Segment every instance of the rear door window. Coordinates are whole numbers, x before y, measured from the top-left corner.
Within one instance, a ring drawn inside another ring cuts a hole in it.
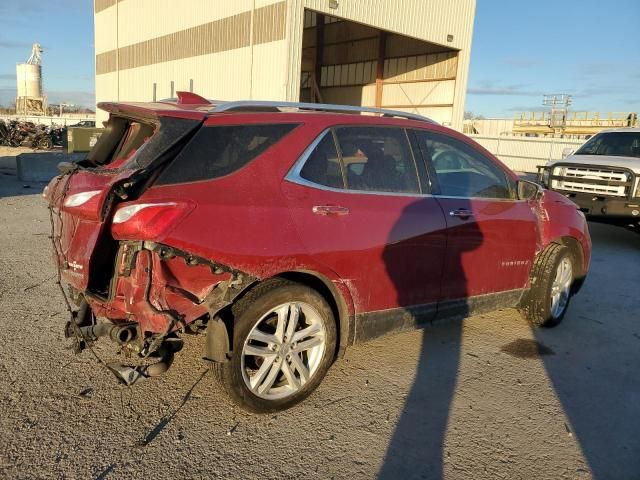
[[[336,134],[345,171],[348,189],[352,190],[420,194],[420,187],[415,163],[405,131],[399,128],[375,127],[341,127],[336,129]]]
[[[440,195],[453,197],[513,199],[515,189],[505,171],[488,158],[467,144],[452,137],[431,132],[415,132],[423,154],[434,170],[440,191]]]
[[[283,138],[295,128],[298,124],[264,124],[256,125],[210,126],[201,128],[161,175],[156,183],[161,185],[215,179],[232,173],[245,166]]]

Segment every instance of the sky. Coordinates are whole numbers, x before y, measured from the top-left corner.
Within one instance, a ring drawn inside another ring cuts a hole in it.
[[[573,95],[572,111],[629,112],[640,112],[640,0],[539,0],[533,1],[511,0],[477,0],[470,69],[465,110],[488,117],[512,117],[516,112],[544,110],[541,104],[543,94],[567,93]]]
[[[466,110],[487,117],[512,117],[516,112],[542,110],[542,94],[567,93],[573,95],[573,111],[640,111],[640,0],[538,0],[534,2],[518,0],[477,0]],[[15,64],[29,58],[32,42],[40,42],[43,47],[43,82],[50,103],[64,102],[94,107],[93,0],[0,0],[0,105],[7,105],[15,98]]]
[[[94,87],[94,63],[93,0],[0,0],[0,105],[8,105],[15,100],[16,90],[15,64],[26,61],[31,53],[32,44],[38,42],[42,45],[43,83],[50,104],[64,102],[93,108],[95,100]]]

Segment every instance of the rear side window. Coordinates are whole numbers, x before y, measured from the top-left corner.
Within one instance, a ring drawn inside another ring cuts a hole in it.
[[[446,196],[472,198],[490,198],[509,199],[514,198],[514,187],[504,171],[488,158],[465,143],[447,136],[434,133],[416,132],[420,147],[435,171],[439,186],[441,195]]]
[[[340,161],[333,137],[332,132],[327,132],[324,136],[322,140],[315,148],[305,163],[300,173],[301,177],[314,183],[334,188],[343,189],[344,185]]]
[[[344,166],[346,173],[348,189],[352,190],[420,194],[418,177],[415,164],[405,131],[397,128],[373,127],[343,127],[336,130],[337,137]]]
[[[293,130],[298,124],[268,124],[258,125],[214,126],[201,128],[161,175],[156,184],[171,184],[213,179],[227,175],[238,170],[259,156]]]

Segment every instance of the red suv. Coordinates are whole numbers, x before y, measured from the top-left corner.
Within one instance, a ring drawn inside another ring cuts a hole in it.
[[[570,200],[519,178],[482,147],[463,135],[417,115],[348,106],[246,101],[214,104],[194,94],[180,93],[177,100],[154,103],[103,103],[99,107],[111,113],[106,130],[84,162],[63,166],[44,192],[50,206],[57,263],[72,317],[65,330],[79,352],[101,337],[109,337],[128,353],[160,360],[142,367],[108,366],[127,384],[166,371],[180,345],[179,334],[206,332],[202,357],[213,362],[213,371],[235,401],[254,412],[284,409],[306,397],[320,382],[331,364],[348,346],[394,331],[419,327],[436,320],[463,317],[504,307],[518,307],[534,326],[558,324],[587,273],[592,245],[584,217]]]

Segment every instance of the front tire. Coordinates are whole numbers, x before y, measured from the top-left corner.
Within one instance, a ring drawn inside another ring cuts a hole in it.
[[[249,292],[232,307],[234,323],[233,345],[229,361],[213,364],[214,375],[232,399],[242,408],[255,412],[264,413],[282,410],[290,407],[306,398],[321,382],[333,360],[336,347],[336,326],[331,308],[319,293],[305,286],[287,280],[275,279],[264,282]]]
[[[527,320],[535,327],[552,327],[558,325],[562,320],[568,308],[571,296],[573,283],[575,276],[575,269],[573,257],[569,249],[563,245],[551,244],[536,258],[532,269],[530,287],[522,302],[520,310]]]

